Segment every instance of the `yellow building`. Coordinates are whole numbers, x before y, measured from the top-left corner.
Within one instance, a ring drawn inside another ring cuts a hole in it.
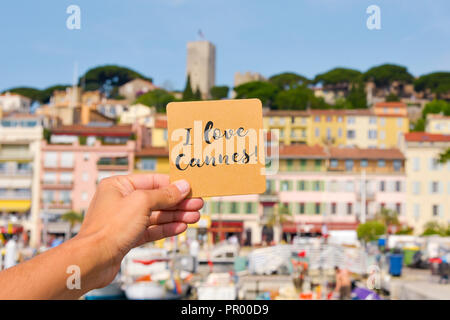
[[[169,174],[169,166],[168,149],[164,147],[145,147],[135,153],[135,173],[147,173],[151,172],[156,173],[160,173]]]
[[[293,111],[268,111],[264,113],[263,122],[264,128],[268,130],[275,129],[279,129],[279,140],[281,144],[289,145],[299,143],[307,143],[307,132],[309,124],[310,118],[308,112],[304,111]]]
[[[345,110],[333,110],[310,110],[309,113],[310,119],[309,124],[307,141],[308,145],[328,145],[341,146],[346,144],[346,133]]]
[[[409,225],[413,226],[416,234],[423,232],[424,225],[428,222],[432,221],[436,221],[446,226],[450,221],[450,162],[443,164],[439,163],[438,158],[440,153],[450,147],[450,135],[433,134],[421,132],[413,132],[405,135],[402,147],[407,160],[406,168],[407,178],[407,220]]]
[[[450,116],[445,116],[441,114],[428,114],[426,120],[426,132],[438,134],[443,134],[450,135]]]
[[[168,135],[167,124],[167,120],[160,119],[156,119],[154,127],[151,130],[151,136],[152,146],[157,147],[167,147],[168,145]]]

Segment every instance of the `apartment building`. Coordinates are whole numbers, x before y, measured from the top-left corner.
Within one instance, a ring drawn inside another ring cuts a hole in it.
[[[3,112],[10,112],[14,111],[19,112],[28,112],[30,111],[31,103],[32,102],[30,98],[23,96],[19,94],[8,92],[4,92],[6,93],[0,94],[0,110]]]
[[[446,135],[420,132],[412,132],[406,134],[402,145],[402,149],[407,160],[406,166],[407,180],[407,220],[409,225],[413,226],[415,234],[420,234],[423,230],[424,224],[430,221],[436,221],[442,224],[447,225],[450,221],[450,162],[443,164],[438,162],[439,154],[450,147],[450,136]]]
[[[439,134],[450,135],[450,116],[446,116],[442,114],[428,114],[426,120],[426,132],[434,134]]]
[[[62,126],[52,130],[50,141],[42,142],[41,151],[42,171],[40,179],[42,191],[40,201],[41,216],[44,221],[45,233],[61,234],[67,231],[68,225],[60,220],[60,216],[68,211],[73,210],[81,213],[85,213],[94,194],[98,183],[104,178],[114,175],[128,174],[132,172],[134,167],[134,155],[136,143],[140,143],[140,136],[136,134],[137,130],[130,125],[110,126],[97,127],[91,126],[71,125],[73,126]]]
[[[309,145],[352,146],[362,148],[398,148],[402,135],[409,131],[409,122],[407,116],[400,112],[396,115],[392,114],[388,111],[385,115],[383,109],[376,112],[372,109],[338,110],[329,109],[325,110],[291,111],[265,111],[263,119],[264,128],[269,129],[276,129],[280,130],[279,135],[280,144],[288,145],[305,143]]]
[[[29,236],[29,242],[32,247],[36,247],[39,241],[39,218],[40,166],[40,147],[43,131],[42,118],[26,114],[16,114],[0,119],[0,227],[5,234],[8,226],[12,223],[13,229],[13,233],[20,234],[23,232]]]

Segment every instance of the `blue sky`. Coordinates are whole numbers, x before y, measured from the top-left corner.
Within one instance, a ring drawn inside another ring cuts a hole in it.
[[[216,84],[232,85],[235,71],[256,71],[268,76],[285,71],[292,71],[310,77],[337,66],[352,67],[363,71],[372,66],[388,62],[405,65],[416,76],[429,72],[450,70],[450,0],[368,0],[139,0],[39,0],[1,0],[0,5],[0,91],[17,86],[29,86],[41,88],[60,83],[71,83],[75,60],[80,74],[92,67],[105,64],[117,64],[129,67],[153,78],[157,85],[168,84],[175,89],[182,89],[185,83],[186,41],[198,40],[198,29],[202,30],[207,39],[213,42],[217,49]],[[366,8],[373,3],[381,7],[381,30],[370,31],[366,27]],[[81,7],[81,30],[66,29],[67,8],[71,3]]]

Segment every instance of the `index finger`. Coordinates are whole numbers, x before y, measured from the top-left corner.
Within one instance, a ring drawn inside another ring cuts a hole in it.
[[[126,176],[131,184],[133,185],[135,190],[149,190],[162,188],[168,186],[170,183],[168,175],[155,173],[156,174],[131,174]]]

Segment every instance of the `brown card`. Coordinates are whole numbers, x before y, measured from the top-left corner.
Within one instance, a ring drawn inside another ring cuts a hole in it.
[[[243,99],[238,100],[201,101],[189,102],[172,102],[167,105],[170,174],[171,182],[181,179],[187,180],[191,186],[191,197],[201,197],[264,193],[266,186],[265,172],[264,141],[262,126],[262,106],[259,99]]]

